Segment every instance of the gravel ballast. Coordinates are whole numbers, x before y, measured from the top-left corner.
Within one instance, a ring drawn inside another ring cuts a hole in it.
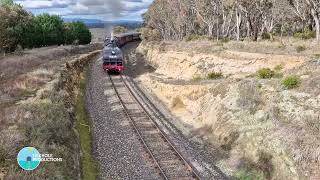
[[[94,143],[94,154],[99,163],[100,169],[100,179],[159,179],[157,172],[152,166],[147,158],[145,149],[144,148],[137,137],[132,127],[124,113],[123,110],[107,76],[101,67],[101,60],[96,60],[90,67],[91,71],[87,79],[88,79],[86,95],[86,99],[87,109],[92,120]]]

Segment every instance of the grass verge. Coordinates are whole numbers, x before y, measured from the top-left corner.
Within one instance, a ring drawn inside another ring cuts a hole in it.
[[[88,180],[93,180],[97,179],[98,175],[98,168],[97,163],[92,154],[92,142],[91,125],[91,121],[85,107],[85,96],[86,78],[82,75],[80,83],[80,92],[77,98],[76,107],[76,127],[79,134],[82,155],[81,159],[82,177],[83,179]],[[83,74],[87,74],[87,69],[86,67]]]

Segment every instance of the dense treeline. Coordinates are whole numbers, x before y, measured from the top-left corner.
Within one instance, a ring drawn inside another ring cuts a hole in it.
[[[87,44],[91,42],[91,34],[88,28],[81,22],[64,23],[60,16],[46,14],[35,16],[23,9],[20,5],[16,4],[11,0],[0,0],[0,51],[9,52],[15,51],[15,49],[19,46],[22,48],[29,48],[47,46],[54,45],[71,44],[75,43],[80,44]]]
[[[319,42],[320,38],[320,1],[318,0],[155,0],[144,17],[145,25],[156,30],[160,33],[162,39],[182,39],[187,36],[194,35],[203,35],[219,39],[226,38],[238,40],[245,38],[250,38],[256,41],[259,37],[270,38],[274,35],[285,36],[290,36],[294,35],[301,38],[309,38],[316,37]]]

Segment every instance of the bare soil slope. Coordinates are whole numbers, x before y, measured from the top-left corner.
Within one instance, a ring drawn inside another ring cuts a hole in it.
[[[319,141],[320,133],[320,61],[316,55],[318,51],[313,45],[308,51],[301,53],[293,52],[293,45],[281,50],[274,50],[271,55],[268,48],[271,44],[265,43],[256,43],[251,49],[247,47],[253,44],[229,43],[220,45],[210,42],[164,42],[160,43],[142,43],[138,49],[138,54],[145,54],[146,61],[157,70],[139,76],[139,81],[153,93],[188,127],[190,136],[200,137],[206,141],[219,146],[228,153],[229,157],[217,163],[228,171],[238,177],[242,177],[246,174],[250,173],[257,177],[261,176],[266,179],[316,179],[320,177],[320,146]],[[287,90],[282,84],[282,76],[269,79],[259,79],[256,75],[256,71],[262,68],[275,68],[282,67],[279,71],[285,77],[289,75],[295,75],[302,79],[299,88]],[[208,79],[207,75],[213,72],[221,72],[224,77],[219,79]]]

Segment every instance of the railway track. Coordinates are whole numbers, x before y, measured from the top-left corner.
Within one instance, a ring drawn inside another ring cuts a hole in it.
[[[133,94],[125,81],[122,76],[116,76],[108,75],[113,88],[120,102],[124,112],[127,117],[130,121],[134,129],[148,153],[154,164],[159,171],[159,174],[165,179],[177,179],[181,180],[188,179],[201,179],[200,177],[194,169],[194,167],[189,163],[186,160],[179,152],[166,136],[165,134],[147,112],[142,105]]]

